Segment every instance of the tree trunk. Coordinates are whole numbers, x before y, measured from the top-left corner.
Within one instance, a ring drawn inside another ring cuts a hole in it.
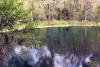
[[[50,25],[51,17],[51,7],[49,3],[48,5],[48,22]]]
[[[85,6],[84,13],[84,20],[87,21],[87,13],[86,8]]]

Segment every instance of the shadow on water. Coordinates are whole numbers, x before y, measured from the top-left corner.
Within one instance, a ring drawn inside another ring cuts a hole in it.
[[[12,51],[10,51],[4,59],[5,62],[4,63],[5,66],[1,66],[4,67],[100,67],[100,34],[100,28],[96,27],[65,27],[61,28],[51,28],[37,29],[34,31],[33,32],[25,31],[24,35],[23,32],[13,32],[13,34],[15,38],[20,40],[21,39],[23,40],[20,44],[19,43],[19,40],[18,43],[16,43],[20,45],[17,45],[14,46]],[[23,46],[24,45],[26,46]]]

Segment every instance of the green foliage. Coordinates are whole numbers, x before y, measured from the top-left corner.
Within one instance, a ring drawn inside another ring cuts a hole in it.
[[[2,4],[1,2],[0,5],[0,20],[1,18],[0,23],[0,29],[6,28],[6,27],[10,29],[13,28],[14,25],[16,21],[21,20],[21,19],[26,17],[27,13],[23,8],[23,3],[18,1],[19,0],[3,0]]]
[[[33,21],[35,22],[28,23],[28,26],[27,24],[26,29],[30,30],[34,30],[35,26],[36,28],[38,24],[38,21]]]
[[[97,6],[97,9],[100,9],[100,6]]]

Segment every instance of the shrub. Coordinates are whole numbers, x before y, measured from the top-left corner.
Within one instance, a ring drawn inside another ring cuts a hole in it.
[[[15,26],[14,25],[16,22],[17,21],[26,17],[27,16],[27,12],[23,9],[23,3],[18,0],[3,0],[1,4],[0,2],[0,29],[7,28],[11,29]]]

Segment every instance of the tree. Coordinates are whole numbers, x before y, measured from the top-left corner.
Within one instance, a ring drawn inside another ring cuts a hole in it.
[[[48,7],[46,7],[46,8],[48,12],[47,13],[47,18],[49,22],[52,20],[52,9],[53,11],[52,6],[54,5],[55,1],[53,0],[45,0],[47,1],[43,1],[43,4]]]
[[[96,14],[95,21],[98,22],[100,21],[100,6],[97,6],[97,10]]]
[[[84,11],[83,9],[84,13],[84,20],[87,21],[89,19],[86,17],[90,16],[88,15],[90,11],[88,10],[91,10],[91,2],[86,2],[86,4],[84,6]]]
[[[40,0],[37,1],[34,1],[33,5],[34,9],[33,11],[32,9],[32,18],[33,20],[31,21],[36,21],[39,20],[37,21],[42,20],[40,21],[46,20],[46,14],[45,10],[46,10],[43,4],[43,2],[42,4]],[[34,8],[34,6],[35,6],[35,7]]]
[[[23,8],[23,3],[21,1],[17,0],[2,0],[2,3],[0,3],[0,29],[2,30],[4,28],[9,28],[10,29],[14,27],[14,24],[16,24],[16,20],[17,21],[21,19],[26,17],[25,16],[27,15],[27,13]]]
[[[68,10],[70,17],[69,15],[69,19],[74,21],[75,20],[79,20],[79,16],[81,12],[81,8],[79,2],[79,0],[67,0],[67,10]]]

